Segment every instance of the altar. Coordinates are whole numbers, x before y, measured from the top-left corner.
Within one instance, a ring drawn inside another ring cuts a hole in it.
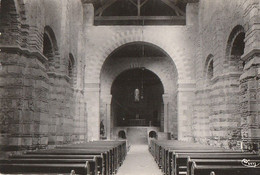
[[[129,126],[147,126],[148,125],[145,119],[131,119],[127,120],[129,121]]]

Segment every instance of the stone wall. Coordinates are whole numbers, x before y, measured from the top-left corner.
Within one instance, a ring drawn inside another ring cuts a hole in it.
[[[1,129],[0,138],[0,146],[5,150],[12,150],[42,148],[54,144],[60,144],[88,139],[87,138],[86,119],[86,109],[83,75],[85,71],[84,66],[86,63],[84,57],[84,51],[81,50],[83,40],[81,40],[83,33],[83,8],[80,0],[52,1],[54,0],[38,1],[27,0],[21,1],[3,0],[1,3],[0,48],[1,68],[0,73],[1,83],[0,87],[1,91],[0,96],[1,106],[0,117],[1,115],[0,124]],[[54,58],[54,68],[49,70],[48,61],[48,57],[43,55],[43,36],[46,26],[53,32],[52,40],[55,47]],[[75,61],[73,77],[69,77],[68,70],[69,58],[69,54],[73,55]]]
[[[175,131],[178,131],[179,137],[180,139],[189,140],[192,138],[191,127],[191,122],[193,110],[193,101],[191,98],[195,88],[194,60],[196,53],[197,35],[193,34],[196,30],[196,24],[191,23],[187,26],[95,26],[91,25],[87,28],[86,57],[88,58],[87,73],[86,72],[88,86],[95,90],[96,95],[87,102],[95,106],[99,106],[100,102],[104,102],[96,99],[99,95],[99,88],[104,86],[100,83],[106,83],[105,81],[101,81],[100,75],[102,74],[102,66],[104,65],[105,61],[113,51],[128,43],[137,42],[144,42],[155,46],[159,48],[169,56],[169,57],[176,66],[176,72],[178,76],[177,83],[178,88],[176,89],[179,94],[175,93],[171,99],[178,99],[177,104],[174,102],[173,106],[179,106],[172,111],[178,113],[178,125],[177,127],[173,122],[177,122],[171,115],[171,123],[168,123],[169,127],[174,134],[178,137]],[[98,130],[95,128],[99,128],[100,116],[99,110],[92,109],[89,113],[89,120],[88,127],[96,127],[92,130]],[[162,74],[162,76],[167,81],[167,77],[164,76],[168,74],[169,69],[164,69],[164,71],[160,71],[161,67],[157,67],[157,73]],[[197,11],[196,4],[191,14],[188,15],[192,15]],[[94,139],[99,139],[99,134],[98,132],[94,137]],[[130,64],[135,62],[129,61],[126,67],[129,67]],[[119,65],[113,69],[121,69],[120,65]],[[174,90],[174,86],[169,88],[170,90]],[[103,104],[101,108],[106,108]],[[111,80],[108,84],[112,84]],[[168,86],[166,82],[164,85]],[[108,89],[111,87],[105,87]]]
[[[105,117],[105,110],[110,110],[111,96],[109,90],[115,76],[135,62],[129,59],[122,65],[113,65],[109,67],[115,70],[111,72],[102,69],[107,59],[112,52],[123,45],[134,42],[143,42],[156,46],[165,53],[173,66],[168,69],[163,65],[151,68],[161,79],[166,91],[164,101],[170,104],[171,108],[169,115],[168,129],[180,140],[189,140],[222,147],[233,148],[255,149],[260,139],[259,99],[260,53],[260,17],[260,7],[259,0],[201,0],[197,3],[189,3],[186,8],[186,13],[187,22],[185,26],[93,26],[94,10],[92,4],[84,4],[79,0],[1,0],[0,37],[0,126],[1,130],[0,139],[0,146],[10,150],[25,148],[29,149],[45,147],[52,144],[60,144],[78,141],[99,139],[99,129],[100,119]],[[245,44],[243,54],[236,57],[230,53],[237,31],[245,34]],[[43,55],[43,38],[47,31],[52,47],[52,56]],[[209,80],[207,76],[207,59],[210,55],[213,60],[213,77]],[[73,76],[70,77],[68,68],[71,55],[74,59]],[[167,101],[168,97],[173,100]]]
[[[254,128],[259,128],[259,117],[258,110],[254,109],[252,113],[249,107],[251,102],[248,98],[255,97],[253,94],[257,94],[257,87],[253,86],[254,91],[248,92],[248,86],[252,81],[255,82],[256,74],[249,76],[243,76],[252,65],[244,67],[244,70],[235,70],[234,64],[243,60],[247,61],[244,57],[255,48],[259,49],[259,41],[255,39],[258,33],[256,19],[259,19],[259,1],[249,0],[214,1],[201,0],[199,3],[199,25],[200,37],[198,51],[198,59],[196,60],[197,70],[196,68],[197,82],[196,99],[194,123],[194,136],[196,141],[229,148],[240,148],[242,139],[241,128],[248,127],[248,124],[244,125],[241,122],[241,118],[247,117],[246,123],[253,118],[255,119]],[[242,26],[246,33],[244,55],[242,55],[240,60],[232,61],[231,55],[227,53],[229,44],[229,39],[232,32],[238,26]],[[205,68],[205,63],[207,58],[211,53],[214,57],[214,76],[209,85],[206,81]],[[252,79],[243,83],[246,78]],[[241,94],[244,98],[241,102]],[[254,103],[259,100],[254,99]]]

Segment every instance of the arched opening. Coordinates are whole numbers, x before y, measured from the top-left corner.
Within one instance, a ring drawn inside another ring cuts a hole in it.
[[[157,133],[154,131],[150,131],[149,134],[149,138],[153,138],[156,139],[157,137]]]
[[[70,82],[72,85],[73,87],[76,83],[76,69],[75,60],[72,54],[70,52],[69,56],[68,65],[68,75],[70,78]]]
[[[43,42],[43,55],[47,57],[47,58],[51,57],[54,51],[53,52],[53,48],[51,40],[47,34],[48,33],[44,33]]]
[[[178,134],[178,121],[177,117],[178,111],[177,106],[178,88],[177,84],[178,78],[177,68],[172,59],[163,49],[151,43],[141,42],[130,42],[119,47],[110,54],[105,61],[102,67],[100,75],[100,120],[104,120],[106,124],[106,134],[108,139],[112,137],[115,130],[119,127],[129,128],[130,127],[156,127],[156,130],[163,132],[171,132],[173,136],[177,138]],[[141,141],[148,138],[148,131],[140,130],[143,134],[139,141]],[[136,135],[138,131],[127,130],[128,135],[128,139]]]
[[[163,103],[162,98],[162,94],[164,93],[163,86],[158,76],[149,70],[142,68],[136,68],[134,69],[126,70],[117,77],[114,82],[112,86],[111,92],[112,96],[112,108],[115,120],[115,127],[128,126],[150,126],[161,127],[161,107]]]
[[[231,72],[235,72],[240,73],[239,77],[241,75],[243,70],[244,62],[241,58],[241,57],[244,53],[245,45],[244,38],[245,40],[245,32],[243,27],[239,25],[232,30],[232,31],[229,37],[227,45],[226,56],[226,61],[228,61],[229,71]]]
[[[206,85],[210,85],[211,83],[211,81],[214,76],[214,65],[213,56],[211,53],[207,58],[205,64],[204,70],[205,78],[207,82],[206,81]]]
[[[122,130],[118,132],[118,138],[122,139],[126,139],[126,135],[125,131]]]
[[[47,26],[44,28],[43,43],[43,54],[47,59],[48,57],[48,62],[46,66],[47,70],[50,72],[54,72],[55,70],[55,55],[58,50],[56,39],[55,35],[51,27]],[[58,66],[57,64],[56,67]]]

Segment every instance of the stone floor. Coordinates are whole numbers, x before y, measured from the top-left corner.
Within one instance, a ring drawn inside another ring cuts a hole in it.
[[[163,174],[159,168],[158,167],[154,159],[148,150],[148,146],[146,145],[131,145],[130,150],[127,155],[125,160],[123,164],[119,169],[117,175],[161,175]]]

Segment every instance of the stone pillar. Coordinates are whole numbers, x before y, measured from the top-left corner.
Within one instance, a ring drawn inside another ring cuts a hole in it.
[[[179,83],[178,86],[178,105],[177,103],[178,109],[178,140],[182,140],[191,141],[192,137],[193,137],[192,133],[192,129],[193,111],[193,104],[195,97],[195,84],[193,83]]]
[[[260,79],[259,81],[260,75],[260,50],[253,50],[241,58],[247,62],[244,67],[244,71],[240,78],[240,90],[241,96],[240,100],[241,110],[241,129],[242,127],[241,133],[243,144],[243,149],[249,150],[253,150],[259,149],[260,137]]]
[[[168,132],[168,116],[169,110],[168,112],[169,98],[169,94],[164,94],[162,95],[164,106],[164,130],[162,131],[167,132]]]
[[[90,141],[95,140],[99,140],[100,136],[100,116],[99,112],[100,94],[100,90],[99,83],[86,83],[85,92],[85,99],[87,103],[87,130],[88,140]]]
[[[85,26],[85,27],[89,26],[93,26],[94,22],[94,9],[93,4],[89,3],[85,3],[87,4],[83,4],[83,11],[84,15],[83,18]]]
[[[112,139],[111,138],[111,133],[112,135],[111,128],[111,105],[112,95],[107,95],[104,97],[104,101],[106,105],[106,135],[108,140]]]

